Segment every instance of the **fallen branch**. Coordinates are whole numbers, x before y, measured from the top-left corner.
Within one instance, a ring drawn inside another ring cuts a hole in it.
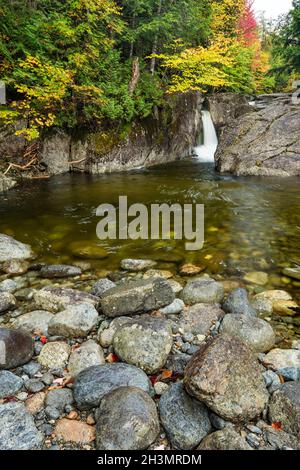
[[[8,167],[3,174],[6,175],[12,168],[16,168],[22,170],[20,171],[25,171],[27,169],[34,163],[38,160],[36,159],[38,158],[34,157],[25,165],[20,165],[12,163],[10,163]]]
[[[71,165],[81,163],[87,159],[85,158],[81,158],[83,159],[68,162],[70,166]]]

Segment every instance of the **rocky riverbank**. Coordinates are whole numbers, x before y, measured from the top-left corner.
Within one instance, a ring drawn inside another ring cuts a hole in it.
[[[102,277],[84,261],[71,265],[39,265],[29,246],[0,234],[0,401],[0,449],[152,449],[162,450],[173,449],[300,449],[300,342],[297,336],[284,337],[275,320],[278,315],[299,316],[299,307],[287,291],[265,290],[262,286],[262,274],[249,273],[248,285],[258,285],[259,293],[241,287],[238,282],[201,275],[197,266],[172,266],[168,271],[152,260],[122,260],[120,270]],[[299,281],[300,272],[295,268],[285,274]]]

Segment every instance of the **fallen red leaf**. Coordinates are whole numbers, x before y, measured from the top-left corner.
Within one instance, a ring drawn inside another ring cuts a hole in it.
[[[154,385],[158,382],[158,376],[150,376],[150,380],[153,386]]]
[[[42,336],[41,335],[40,340],[43,344],[46,344],[47,342],[47,337],[46,336]]]
[[[119,362],[119,359],[117,355],[112,353],[111,353],[107,356],[106,360],[108,363],[112,363]]]
[[[16,397],[8,396],[10,397],[5,397],[4,399],[4,403],[15,402],[17,401],[17,398]]]
[[[282,430],[282,423],[280,422],[275,422],[273,423],[272,424],[272,428],[276,430]]]

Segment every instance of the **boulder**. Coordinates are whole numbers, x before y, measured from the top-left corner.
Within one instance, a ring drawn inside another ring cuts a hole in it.
[[[223,308],[227,313],[238,314],[242,314],[255,317],[257,315],[256,311],[250,303],[246,289],[238,288],[231,292],[223,304]]]
[[[288,103],[274,103],[257,112],[248,113],[238,119],[229,121],[220,136],[218,149],[215,157],[218,171],[223,172],[228,172],[240,175],[271,176],[300,176],[300,146],[299,127],[300,113],[299,106],[292,104],[290,97]]]
[[[130,386],[139,388],[148,393],[150,390],[150,382],[146,374],[141,370],[134,366],[120,363],[115,363],[111,364],[90,367],[82,371],[77,377],[74,384],[74,398],[79,409],[84,409],[93,408],[99,405],[103,397],[107,394],[120,387],[125,387]]]
[[[17,306],[17,302],[13,294],[12,294],[8,292],[2,292],[4,293],[0,293],[0,315],[4,314],[8,311],[10,310],[14,310]]]
[[[17,185],[17,181],[12,178],[7,176],[2,173],[0,173],[0,193],[2,193],[7,191],[10,189],[11,189]]]
[[[300,368],[300,351],[293,349],[283,349],[275,348],[266,355],[263,362],[273,369],[276,370],[287,368]]]
[[[16,318],[13,322],[13,326],[16,328],[21,328],[29,332],[33,333],[37,333],[48,336],[48,326],[50,322],[54,316],[51,312],[49,312],[42,310],[36,310],[38,311],[33,311],[20,316]]]
[[[207,98],[207,102],[211,115],[213,121],[217,131],[220,135],[221,130],[228,125],[228,123],[232,121],[249,112],[253,112],[253,108],[249,104],[245,95],[244,94],[230,93],[216,93],[211,95]]]
[[[4,370],[0,370],[0,399],[13,396],[21,389],[23,385],[23,381],[21,378],[9,371]]]
[[[199,303],[220,303],[224,296],[224,289],[222,284],[212,279],[203,277],[198,279],[189,281],[184,288],[181,294],[183,301],[188,305],[193,305]]]
[[[218,304],[206,304],[196,304],[188,308],[186,308],[180,317],[178,326],[182,331],[184,333],[191,333],[194,335],[202,335],[207,336],[210,332],[216,322],[222,319],[225,313],[221,309]]]
[[[156,262],[151,260],[135,259],[125,259],[121,261],[121,268],[128,271],[133,272],[137,272],[152,268],[157,264]]]
[[[44,289],[38,290],[34,292],[34,300],[36,305],[40,308],[44,310],[50,311],[55,313],[72,305],[86,303],[90,304],[97,308],[99,304],[99,298],[88,293],[81,291],[73,289],[61,287],[45,287]]]
[[[273,394],[269,406],[269,416],[271,423],[281,423],[282,428],[289,433],[296,435],[294,436],[300,437],[300,381],[296,382],[291,382],[285,383],[277,390]]]
[[[86,337],[91,330],[97,325],[98,319],[98,311],[90,304],[86,304],[82,304],[72,305],[65,309],[65,310],[54,315],[48,325],[49,334],[55,336],[60,336],[68,338],[77,337]]]
[[[124,362],[135,365],[149,374],[159,371],[165,364],[172,347],[173,341],[171,325],[163,319],[150,317],[147,316],[130,322],[120,327],[114,336],[113,343],[114,349],[116,353]]]
[[[44,278],[50,278],[48,279],[59,278],[64,278],[77,276],[81,275],[82,272],[80,268],[75,266],[63,265],[46,265],[41,268],[40,272],[40,276]]]
[[[42,349],[38,358],[38,362],[44,367],[51,369],[62,369],[66,366],[71,350],[70,346],[67,343],[55,341],[56,342],[50,342],[44,345]]]
[[[230,315],[229,314],[225,316],[221,325],[221,331],[230,335],[237,337],[247,344],[254,352],[267,352],[275,345],[275,334],[271,326],[265,321],[261,319],[244,315],[238,315],[236,314]]]
[[[190,450],[196,447],[201,441],[211,430],[211,426],[206,406],[189,396],[185,391],[181,382],[177,382],[170,387],[161,397],[159,403],[159,411],[162,424],[174,449],[186,450]]]
[[[206,404],[210,409],[223,418],[235,422],[246,422],[255,418],[263,411],[268,399],[268,395],[258,361],[249,347],[239,339],[223,333],[207,344],[202,345],[186,367],[184,381],[188,393]]]
[[[101,298],[105,292],[112,288],[116,287],[116,284],[110,280],[106,278],[102,278],[104,279],[99,279],[93,286],[91,291],[91,295]]]
[[[0,369],[12,369],[25,364],[30,361],[33,355],[34,350],[33,345],[34,347],[33,338],[26,331],[4,328],[0,328]]]
[[[93,340],[89,340],[81,345],[80,347],[74,350],[70,356],[68,365],[68,369],[72,377],[76,377],[80,372],[92,366],[98,365],[105,364],[105,360],[103,351],[101,347]]]
[[[114,451],[117,450],[139,450],[146,449],[154,442],[158,435],[160,429],[156,407],[155,403],[146,392],[138,388],[130,386],[131,387],[122,387],[115,390],[108,394],[102,399],[98,412],[99,417],[96,428],[97,440],[97,449]]]
[[[212,450],[216,451],[225,450],[240,450],[244,451],[249,450],[253,450],[246,441],[239,433],[238,431],[231,427],[227,427],[223,429],[215,432],[204,438],[197,450]]]
[[[24,244],[5,234],[0,234],[0,263],[16,259],[29,259],[33,257],[33,253],[29,245]]]
[[[175,296],[167,280],[156,278],[152,279],[139,281],[135,281],[118,286],[104,293],[100,301],[101,308],[104,314],[110,317],[116,317],[126,315],[133,315],[159,309],[168,305],[173,302]]]
[[[25,405],[21,403],[9,403],[0,405],[0,450],[30,450],[39,449],[42,444],[42,435],[38,430],[30,413],[26,409]]]

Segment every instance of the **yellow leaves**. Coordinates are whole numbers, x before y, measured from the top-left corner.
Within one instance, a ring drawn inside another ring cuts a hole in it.
[[[225,46],[225,42],[222,44],[216,43],[206,48],[201,47],[188,49],[177,55],[168,56],[162,55],[157,56],[163,61],[162,66],[168,69],[173,73],[169,92],[184,92],[188,90],[195,90],[206,91],[208,87],[220,88],[226,85],[226,74],[223,69],[232,65],[233,61],[232,57],[227,54],[228,50]]]
[[[15,132],[15,135],[24,137],[27,141],[32,141],[38,138],[39,136],[39,132],[36,126],[31,126],[30,128],[26,128],[19,130]]]

